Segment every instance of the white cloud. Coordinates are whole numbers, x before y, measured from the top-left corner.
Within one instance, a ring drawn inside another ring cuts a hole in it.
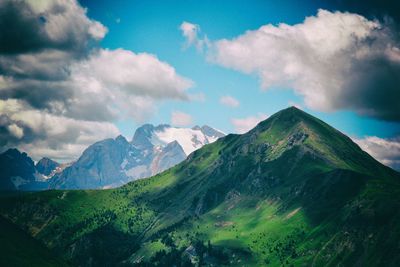
[[[193,93],[188,95],[190,101],[205,102],[206,100],[206,95],[202,92],[198,92],[200,93]]]
[[[180,26],[180,30],[181,30],[183,35],[187,40],[188,44],[190,45],[194,44],[197,40],[197,35],[200,30],[199,26],[195,24],[194,24],[184,21]]]
[[[63,162],[69,162],[77,159],[88,146],[100,140],[108,138],[114,138],[121,133],[114,124],[106,122],[95,122],[74,120],[63,117],[52,116],[47,114],[46,116],[43,116],[42,121],[38,121],[44,125],[45,125],[49,128],[44,129],[46,135],[46,139],[37,139],[33,142],[29,143],[24,143],[19,146],[19,149],[28,153],[35,161],[45,156]],[[57,125],[64,124],[63,129],[56,129],[48,125],[49,121]]]
[[[74,82],[79,84],[83,87],[87,85],[94,91],[99,90],[99,87],[104,87],[111,91],[122,91],[129,95],[135,95],[148,96],[155,99],[169,98],[176,99],[187,99],[186,90],[194,84],[190,80],[178,75],[172,66],[159,60],[156,56],[145,53],[136,54],[132,51],[121,49],[113,50],[101,49],[91,55],[88,60],[80,62],[72,66],[72,73],[71,77]]]
[[[98,122],[73,119],[61,116],[52,115],[42,111],[32,109],[20,101],[14,100],[0,100],[0,114],[9,118],[8,124],[6,128],[12,131],[12,135],[18,138],[18,148],[28,153],[35,161],[45,156],[62,161],[70,161],[76,159],[83,151],[88,146],[95,142],[103,139],[117,136],[119,132],[115,125],[109,122]],[[0,121],[0,130],[2,125],[8,123]],[[30,134],[24,135],[24,131]]]
[[[89,18],[85,9],[75,0],[34,1],[30,0],[26,1],[0,0],[0,17],[5,19],[0,21],[0,87],[0,138],[1,150],[11,147],[15,147],[26,151],[36,159],[43,156],[66,160],[76,159],[85,147],[104,138],[115,137],[119,132],[113,122],[122,118],[131,118],[140,123],[150,117],[157,109],[158,103],[167,100],[176,100],[191,101],[191,96],[186,91],[193,85],[192,81],[178,74],[172,66],[160,60],[154,55],[146,53],[137,53],[122,49],[111,50],[98,48],[98,43],[109,30],[99,22]],[[8,32],[9,27],[15,30]]]
[[[222,96],[220,99],[220,103],[226,106],[235,108],[238,107],[239,107],[240,103],[237,99],[231,96],[227,95],[226,96]]]
[[[375,136],[370,136],[360,139],[353,139],[361,148],[382,163],[395,169],[400,170],[400,137],[393,138],[389,139],[380,138]]]
[[[237,133],[242,134],[247,132],[253,128],[260,122],[268,118],[268,116],[266,114],[260,113],[256,115],[258,116],[251,116],[244,118],[232,118],[231,121]]]
[[[107,28],[99,22],[89,19],[86,14],[86,9],[82,8],[76,1],[67,1],[57,0],[55,1],[46,1],[48,3],[41,13],[46,21],[44,28],[49,38],[55,42],[66,42],[70,40],[72,35],[78,41],[85,41],[84,37],[87,33],[93,38],[97,40],[102,40],[107,32]],[[55,8],[60,8],[59,12],[54,11]]]
[[[99,49],[94,51],[84,60],[64,60],[64,53],[55,52],[50,54],[40,53],[33,55],[21,56],[15,59],[3,63],[14,70],[9,76],[3,76],[1,85],[0,97],[8,99],[14,98],[24,100],[32,106],[58,115],[85,120],[110,121],[122,116],[129,116],[140,122],[152,115],[156,106],[155,102],[168,99],[183,100],[191,100],[186,91],[193,85],[192,81],[177,74],[174,68],[168,64],[159,60],[153,55],[145,53],[136,54],[131,51],[122,49],[112,50]],[[29,75],[29,79],[15,79],[13,76]],[[51,78],[41,79],[47,76]],[[2,62],[0,58],[0,66]]]
[[[153,55],[145,53],[136,54],[131,51],[122,49],[112,50],[108,50],[100,49],[92,54],[87,60],[78,62],[71,67],[71,88],[80,88],[76,94],[80,97],[76,97],[72,103],[76,105],[78,116],[82,116],[87,107],[101,104],[102,111],[106,110],[112,120],[115,116],[127,115],[140,122],[152,115],[156,106],[155,101],[165,100],[166,99],[189,100],[186,90],[193,85],[192,81],[177,74],[174,68],[168,64],[159,60]]]
[[[400,95],[400,44],[395,32],[389,25],[367,19],[356,14],[319,10],[316,16],[307,17],[304,22],[296,25],[280,24],[276,26],[271,24],[263,26],[257,30],[249,31],[231,40],[224,39],[214,42],[208,53],[209,60],[226,67],[250,74],[255,73],[260,77],[262,89],[267,89],[272,87],[293,88],[297,94],[302,95],[307,106],[314,109],[325,111],[341,109],[351,109],[360,114],[386,120],[400,120],[400,106],[398,102]]]
[[[181,30],[183,35],[186,39],[186,47],[193,45],[197,48],[198,51],[202,51],[205,46],[206,48],[210,46],[210,42],[205,34],[202,38],[199,37],[200,31],[200,27],[199,25],[184,21],[180,26],[180,30]]]
[[[23,129],[18,126],[19,125],[13,124],[11,124],[7,126],[7,128],[12,135],[19,139],[21,139],[22,138],[24,133],[23,134]]]
[[[52,156],[69,158],[73,156],[77,157],[83,148],[104,137],[101,133],[108,137],[118,133],[117,128],[110,123],[118,119],[127,117],[132,118],[138,122],[142,122],[151,116],[156,110],[157,102],[169,99],[182,100],[190,100],[190,96],[185,91],[194,84],[190,80],[178,75],[173,67],[166,63],[159,60],[153,55],[145,53],[136,54],[131,51],[121,49],[113,50],[98,49],[92,52],[87,59],[75,61],[66,66],[68,75],[60,81],[36,80],[20,80],[2,76],[0,94],[8,100],[7,108],[3,102],[3,109],[0,113],[7,116],[7,121],[4,125],[12,136],[17,138],[20,142],[12,141],[9,136],[1,137],[5,139],[7,146],[16,146],[29,152],[36,158],[42,151],[48,153],[42,156]],[[68,138],[54,131],[58,129],[63,133],[75,133],[81,132],[87,142],[80,142],[74,134]],[[31,61],[32,71],[38,71],[33,67],[46,62],[36,58],[24,65],[27,69]],[[185,123],[185,117],[177,115],[176,124]],[[48,74],[47,67],[43,66],[44,72]],[[48,145],[57,141],[58,145]],[[25,132],[27,138],[21,138]]]
[[[192,116],[186,113],[179,111],[173,111],[171,115],[171,124],[177,126],[187,126],[192,124],[193,122],[193,120]]]

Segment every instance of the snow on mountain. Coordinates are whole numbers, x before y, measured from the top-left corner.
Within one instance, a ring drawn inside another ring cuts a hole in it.
[[[134,180],[149,177],[159,173],[183,161],[190,153],[206,144],[212,143],[225,134],[208,126],[185,128],[172,127],[165,124],[156,126],[145,124],[137,129],[131,142],[127,141],[122,135],[114,139],[110,138],[95,143],[87,148],[82,154],[78,160],[70,164],[60,164],[47,158],[43,158],[35,165],[27,155],[16,150],[12,150],[0,155],[0,170],[4,169],[0,176],[0,189],[11,190],[39,190],[48,188],[55,189],[89,189],[117,187]],[[10,165],[14,164],[15,168],[10,169]]]
[[[52,188],[73,189],[108,188],[119,186],[131,181],[148,177],[159,173],[183,161],[190,153],[206,144],[212,143],[225,134],[208,126],[188,128],[180,128],[174,127],[164,124],[156,126],[149,124],[145,124],[137,129],[130,144],[125,138],[120,136],[115,139],[107,139],[96,143],[86,149],[83,153],[79,160],[59,174],[57,174],[51,179],[50,184]]]
[[[167,125],[160,125],[156,127],[149,125],[145,125],[143,130],[141,132],[146,134],[138,138],[137,135],[135,140],[135,136],[132,142],[135,143],[138,139],[142,142],[146,144],[150,143],[154,146],[165,146],[173,141],[177,141],[184,151],[186,155],[188,155],[197,149],[201,148],[203,145],[211,143],[215,141],[219,138],[225,135],[225,134],[208,126],[204,126],[202,127],[196,126],[192,128],[182,128],[174,127]]]
[[[19,190],[42,190],[47,188],[47,184],[43,178],[43,175],[38,172],[33,161],[25,152],[21,152],[16,149],[8,149],[8,150],[0,154],[0,190],[8,191]]]

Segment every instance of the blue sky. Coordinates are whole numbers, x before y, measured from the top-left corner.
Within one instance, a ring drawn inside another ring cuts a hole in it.
[[[356,137],[369,136],[392,137],[400,133],[399,123],[392,123],[357,115],[353,111],[340,110],[332,112],[320,112],[304,107],[303,98],[291,90],[261,90],[259,78],[255,75],[249,75],[208,62],[203,54],[192,47],[184,48],[185,39],[179,29],[180,24],[184,21],[195,23],[201,27],[201,33],[206,34],[209,40],[230,39],[269,23],[276,24],[280,23],[295,24],[303,22],[306,16],[314,16],[319,8],[335,11],[336,6],[325,1],[189,1],[81,1],[82,5],[88,8],[88,15],[105,25],[110,30],[101,43],[102,47],[113,49],[121,48],[154,54],[161,60],[167,62],[175,68],[178,73],[195,81],[195,86],[188,91],[194,93],[205,93],[205,102],[193,101],[188,102],[176,101],[166,101],[159,104],[158,112],[147,121],[154,124],[170,123],[171,112],[177,110],[190,114],[194,124],[207,124],[218,128],[226,132],[235,132],[231,118],[243,118],[256,115],[260,113],[270,115],[294,103],[300,104],[308,112],[320,118],[349,135]],[[118,122],[118,127],[128,138],[138,125],[134,120],[125,119]],[[241,102],[237,109],[221,105],[219,99],[225,95],[233,96]]]

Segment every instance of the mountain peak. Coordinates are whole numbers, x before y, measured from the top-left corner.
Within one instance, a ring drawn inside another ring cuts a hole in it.
[[[194,125],[196,126],[192,127],[192,130],[201,130],[201,127],[198,125]]]
[[[215,141],[219,138],[225,136],[225,134],[206,125],[201,127],[197,125],[191,128],[177,127],[171,126],[167,124],[161,124],[157,126],[154,126],[150,124],[146,124],[136,129],[131,144],[140,149],[149,149],[155,146],[164,146],[173,141],[177,141],[187,155],[204,145]]]
[[[283,132],[288,131],[295,126],[299,126],[301,123],[301,128],[305,129],[306,128],[310,129],[313,128],[316,130],[315,128],[321,129],[322,128],[329,128],[335,132],[339,132],[337,130],[315,117],[300,109],[294,106],[291,106],[276,113],[271,116],[265,120],[259,123],[252,131],[262,131],[266,130],[270,127],[278,128],[278,131]]]
[[[294,147],[299,148],[304,153],[309,153],[335,168],[356,170],[361,173],[372,173],[375,175],[379,175],[384,172],[383,168],[376,168],[377,165],[384,167],[365,152],[347,136],[321,120],[313,116],[298,108],[292,106],[276,113],[260,123],[254,128],[243,136],[246,143],[256,145],[263,144],[268,147],[269,155],[269,160],[276,159]]]
[[[298,108],[294,106],[291,106],[278,112],[273,115],[273,116],[277,115],[278,116],[311,116],[311,115]]]
[[[58,162],[54,161],[49,158],[45,157],[42,158],[42,159],[37,162],[36,167],[37,171],[42,174],[48,176],[60,165]]]
[[[4,155],[18,155],[23,154],[16,148],[11,148],[7,149],[4,153]]]
[[[128,142],[124,136],[120,135],[118,135],[115,139],[115,141],[122,143],[128,143]]]
[[[9,149],[0,155],[0,190],[17,190],[26,183],[35,181],[34,172],[35,174],[35,166],[33,160],[24,152],[20,152],[17,148]]]
[[[301,111],[301,109],[293,105],[287,108],[288,109],[293,110],[297,110]]]

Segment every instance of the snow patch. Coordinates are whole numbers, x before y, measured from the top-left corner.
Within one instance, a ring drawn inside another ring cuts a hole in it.
[[[160,145],[164,146],[171,142],[176,141],[180,144],[184,151],[187,156],[195,150],[200,148],[204,145],[215,141],[218,139],[215,137],[208,137],[200,130],[196,130],[188,128],[183,128],[169,127],[159,131],[155,131],[151,138],[151,142],[153,145],[160,146]]]
[[[122,169],[126,169],[125,168],[128,163],[128,161],[125,157],[124,159],[120,166]]]
[[[28,181],[19,176],[13,176],[11,177],[11,181],[17,189],[18,188],[20,187],[20,186],[28,183]]]
[[[217,136],[208,136],[207,138],[209,143],[211,143],[215,142],[218,138]]]

